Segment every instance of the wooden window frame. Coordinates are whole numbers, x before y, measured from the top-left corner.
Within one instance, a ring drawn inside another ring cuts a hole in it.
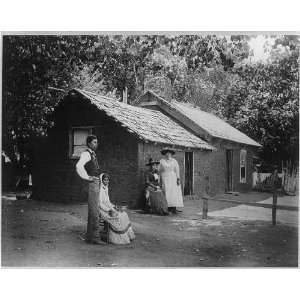
[[[78,159],[81,157],[78,155],[74,155],[74,131],[77,129],[88,129],[89,131],[88,135],[94,134],[94,126],[71,126],[69,130],[69,158],[72,159]]]
[[[247,183],[247,150],[245,149],[241,149],[240,152],[240,183]],[[242,178],[242,167],[246,168],[245,169],[245,176],[246,177]],[[245,153],[244,165],[242,165],[242,153]]]

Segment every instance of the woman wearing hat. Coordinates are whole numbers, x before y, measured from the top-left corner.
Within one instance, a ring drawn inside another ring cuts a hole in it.
[[[145,174],[145,181],[146,185],[145,190],[146,205],[147,209],[151,211],[153,213],[161,215],[168,215],[168,206],[164,194],[161,189],[159,183],[159,177],[157,169],[158,164],[160,163],[158,161],[154,161],[150,158],[148,163],[145,165],[149,167],[149,169]]]
[[[165,157],[160,160],[159,171],[161,178],[162,190],[163,188],[168,205],[168,209],[173,213],[178,213],[177,207],[183,207],[183,200],[180,181],[180,175],[178,162],[172,157],[175,153],[174,149],[168,148],[164,148],[161,152]]]

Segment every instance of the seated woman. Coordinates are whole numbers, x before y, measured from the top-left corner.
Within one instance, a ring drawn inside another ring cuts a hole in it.
[[[149,210],[153,213],[161,215],[168,215],[168,207],[166,199],[163,192],[160,187],[159,184],[159,177],[157,169],[157,164],[158,166],[159,162],[155,162],[151,157],[148,164],[147,162],[146,166],[149,166],[149,170],[146,172],[145,177],[145,181],[146,185],[145,190],[146,205],[148,209]]]
[[[105,221],[109,223],[109,242],[113,244],[129,244],[135,237],[130,221],[126,212],[117,210],[114,206],[109,199],[108,189],[109,179],[109,175],[105,173],[100,175],[100,186],[99,201],[100,215]]]

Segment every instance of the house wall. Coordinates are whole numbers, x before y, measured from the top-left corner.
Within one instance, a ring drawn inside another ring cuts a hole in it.
[[[210,151],[203,151],[192,149],[190,150],[177,148],[177,150],[173,157],[177,160],[180,170],[180,177],[182,185],[182,190],[183,192],[184,184],[185,171],[184,169],[185,151],[192,151],[194,155],[194,187],[193,194],[196,198],[204,192],[205,186],[205,176],[209,174],[210,170],[210,162],[209,160],[211,153]],[[139,175],[138,173],[139,180],[140,192],[141,196],[139,202],[142,207],[143,203],[143,198],[144,176],[147,169],[146,165],[151,157],[152,158],[159,161],[163,157],[160,152],[164,146],[159,144],[147,143],[140,142],[138,147],[139,159]],[[185,199],[189,199],[189,196],[186,196]]]
[[[168,107],[159,102],[153,94],[147,93],[142,97],[137,105],[149,109],[158,110],[167,115],[186,129],[191,132],[203,138],[210,144],[216,147],[217,151],[210,152],[204,151],[200,151],[194,154],[194,194],[203,193],[205,184],[204,176],[209,176],[210,184],[210,189],[213,194],[225,192],[227,179],[226,176],[226,149],[233,149],[233,190],[242,192],[251,190],[252,186],[252,181],[253,163],[252,159],[254,151],[253,147],[221,139],[214,138],[210,136],[205,132],[200,130],[199,126],[194,124],[192,121],[186,118],[175,110]],[[240,149],[247,149],[246,183],[240,183]]]
[[[233,149],[233,164],[232,168],[233,184],[233,191],[245,192],[252,189],[252,178],[253,166],[252,157],[254,151],[252,147],[224,140],[212,138],[209,143],[218,149],[215,151],[199,151],[201,150],[194,151],[194,195],[200,195],[204,192],[206,183],[205,176],[209,176],[210,184],[210,189],[212,194],[223,193],[226,191],[226,183],[227,181],[226,176],[227,172],[226,159],[226,149]],[[240,149],[247,149],[246,183],[240,183]],[[181,180],[184,185],[184,150],[182,150],[181,154],[176,154],[180,165],[181,173]],[[147,145],[145,155],[150,157],[152,151],[157,154],[157,151],[153,149],[153,146]],[[158,154],[160,154],[160,147],[158,146]],[[172,118],[175,122],[176,119]],[[159,110],[159,107],[155,108]]]
[[[213,194],[225,192],[226,188],[226,149],[233,149],[233,164],[232,168],[233,184],[233,191],[245,192],[252,189],[252,183],[253,161],[252,159],[253,155],[253,150],[251,147],[232,142],[219,139],[213,139],[211,142],[212,145],[217,148],[217,151],[212,152],[210,158],[210,187]],[[243,149],[247,150],[246,180],[246,183],[240,183],[240,150]]]
[[[95,126],[94,132],[99,140],[99,147],[97,154],[101,170],[109,173],[111,177],[110,186],[110,194],[112,202],[120,203],[124,202],[128,203],[130,207],[141,206],[143,199],[145,165],[151,157],[159,160],[162,156],[160,152],[164,145],[142,142],[135,136],[105,114],[87,102],[79,98],[69,97],[56,109],[54,117],[55,125],[49,132],[48,137],[40,140],[36,145],[35,149],[32,179],[33,179],[34,197],[38,200],[68,202],[85,202],[87,198],[87,184],[75,173],[75,165],[78,160],[69,158],[69,131],[72,126]],[[194,195],[201,195],[205,188],[205,176],[209,176],[211,193],[224,193],[226,185],[226,149],[233,149],[233,190],[238,191],[246,191],[252,188],[252,148],[218,139],[213,139],[209,142],[217,148],[217,152],[194,150]],[[247,149],[247,183],[240,183],[240,149]],[[179,162],[181,180],[183,189],[184,183],[184,149],[178,149],[174,157]]]
[[[34,192],[34,197],[41,200],[50,201],[71,202],[75,201],[84,203],[87,199],[87,184],[76,174],[75,167],[78,160],[69,158],[69,129],[73,126],[95,126],[94,134],[98,137],[99,143],[97,154],[101,171],[109,173],[111,177],[110,182],[110,192],[111,202],[120,203],[126,202],[131,207],[135,206],[139,191],[137,183],[137,176],[138,160],[137,162],[138,141],[136,137],[131,134],[119,124],[91,105],[81,102],[80,99],[73,99],[69,98],[57,110],[54,119],[55,123],[55,127],[50,130],[48,137],[43,144],[37,145],[34,157],[35,157],[33,176]]]

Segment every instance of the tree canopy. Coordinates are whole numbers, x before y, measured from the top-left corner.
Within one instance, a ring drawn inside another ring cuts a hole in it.
[[[287,38],[287,36],[276,40],[269,59],[266,63],[259,62],[255,64],[247,64],[239,67],[234,71],[238,75],[238,79],[232,88],[227,100],[227,109],[224,114],[233,125],[260,142],[263,145],[262,158],[267,161],[272,162],[279,162],[282,160],[290,160],[294,162],[298,161],[299,129],[299,41],[292,36]]]
[[[124,88],[128,90],[129,99],[133,100],[147,89],[152,89],[169,100],[174,98],[179,101],[192,102],[204,110],[212,112],[227,120],[233,125],[263,144],[264,148],[262,155],[266,158],[276,159],[280,157],[297,159],[298,145],[298,101],[299,89],[298,85],[299,73],[298,64],[299,40],[297,36],[279,36],[275,42],[268,62],[250,63],[246,59],[252,54],[248,42],[249,36],[237,35],[227,36],[205,35],[96,35],[66,36],[62,35],[34,36],[3,36],[3,149],[13,157],[16,152],[24,153],[28,144],[34,137],[44,135],[48,127],[52,125],[48,117],[54,109],[60,98],[69,90],[75,87],[82,88],[104,94],[112,94],[117,98],[122,98]]]

